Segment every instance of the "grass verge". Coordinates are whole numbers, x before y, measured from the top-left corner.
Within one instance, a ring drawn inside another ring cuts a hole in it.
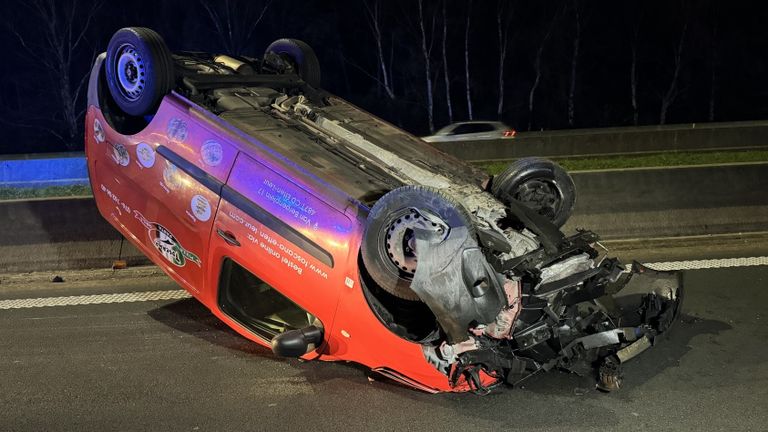
[[[82,196],[91,196],[92,192],[89,185],[74,185],[70,186],[54,186],[43,188],[10,188],[6,187],[0,188],[0,200],[26,199],[37,198],[63,197]]]
[[[584,158],[552,158],[559,164],[568,171],[653,167],[665,167],[689,165],[721,164],[728,163],[760,162],[768,161],[768,150],[755,150],[750,151],[698,152],[671,152],[641,155],[626,155]],[[512,160],[499,161],[476,163],[492,175],[500,174]]]

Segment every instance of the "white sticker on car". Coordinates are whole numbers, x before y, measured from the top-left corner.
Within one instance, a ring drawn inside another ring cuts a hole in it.
[[[145,168],[152,168],[154,165],[156,157],[155,155],[155,151],[148,143],[141,142],[137,145],[136,150],[137,158],[140,164]]]
[[[124,145],[118,143],[116,144],[112,143],[112,151],[111,155],[113,160],[119,165],[124,167],[128,165],[130,161],[130,157],[128,152]]]
[[[99,143],[103,143],[105,140],[105,134],[102,126],[100,121],[96,118],[93,125],[94,135],[95,140]]]
[[[157,251],[169,262],[178,267],[184,267],[189,260],[201,267],[201,261],[197,255],[185,249],[172,233],[167,228],[156,222],[149,221],[138,211],[134,209],[134,215],[148,231],[150,241]]]
[[[201,148],[201,156],[204,163],[209,166],[213,167],[217,166],[221,163],[223,156],[223,151],[222,147],[220,143],[214,140],[207,140]]]
[[[200,221],[205,222],[209,220],[211,216],[211,206],[208,200],[204,196],[200,195],[195,195],[191,201],[191,208],[192,212],[196,218]]]
[[[167,161],[166,162],[166,166],[163,172],[163,177],[165,185],[171,190],[177,190],[181,187],[181,183],[180,174],[178,168],[173,164]]]
[[[174,140],[179,141],[184,141],[187,137],[188,131],[186,122],[178,118],[174,118],[169,121],[168,126],[167,133],[168,137]]]

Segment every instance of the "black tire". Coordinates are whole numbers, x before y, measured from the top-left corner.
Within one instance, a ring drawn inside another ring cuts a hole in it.
[[[541,158],[523,158],[512,163],[500,174],[493,179],[491,190],[493,194],[504,203],[508,203],[510,199],[516,199],[546,218],[559,228],[568,220],[572,213],[576,198],[575,186],[572,178],[564,169],[552,161]]]
[[[361,256],[365,269],[376,284],[389,293],[401,299],[418,301],[419,297],[410,288],[417,260],[415,253],[406,246],[409,239],[408,224],[410,220],[416,221],[420,216],[412,211],[413,207],[423,213],[428,213],[441,219],[451,228],[466,227],[472,237],[476,233],[468,212],[459,202],[435,188],[417,185],[418,186],[404,186],[391,191],[376,202],[369,213],[361,247]],[[402,257],[393,256],[393,249],[402,248]]]
[[[319,61],[313,49],[303,41],[295,39],[283,38],[285,39],[279,39],[270,44],[264,53],[272,53],[280,55],[290,60],[293,64],[299,77],[310,86],[315,88],[319,88],[321,84],[321,71]]]
[[[129,27],[118,30],[112,37],[108,45],[106,60],[106,80],[112,97],[118,107],[127,114],[133,116],[144,116],[153,113],[164,96],[173,89],[175,79],[172,55],[160,35],[150,29],[138,27]]]

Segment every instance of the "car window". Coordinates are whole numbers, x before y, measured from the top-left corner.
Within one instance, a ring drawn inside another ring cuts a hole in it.
[[[278,334],[288,330],[304,328],[314,323],[315,318],[271,286],[231,259],[225,259],[222,268],[219,296],[219,301],[222,311],[259,336],[269,340]]]
[[[495,130],[495,128],[491,124],[487,123],[469,123],[467,124],[463,124],[458,126],[454,129],[452,134],[456,135],[487,132]]]

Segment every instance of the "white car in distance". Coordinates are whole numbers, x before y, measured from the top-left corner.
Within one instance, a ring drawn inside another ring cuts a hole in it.
[[[515,130],[501,122],[493,121],[469,121],[453,123],[439,130],[434,135],[422,137],[422,139],[428,142],[441,142],[460,141],[483,140],[513,138],[516,134]]]

